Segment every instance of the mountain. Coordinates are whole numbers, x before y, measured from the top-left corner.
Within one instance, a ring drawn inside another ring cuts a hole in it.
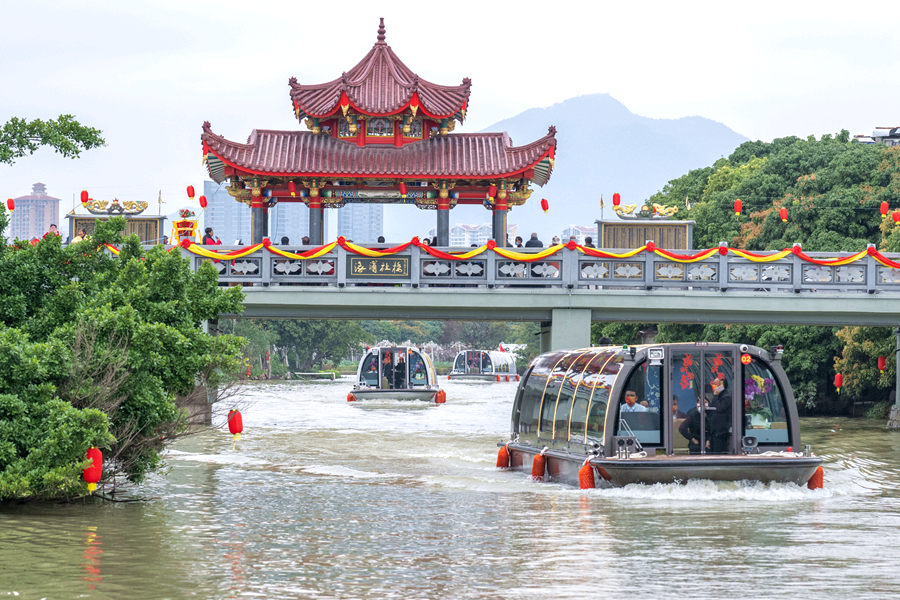
[[[523,145],[546,134],[548,126],[556,125],[558,145],[554,171],[548,185],[537,189],[525,206],[516,208],[509,214],[509,222],[519,224],[519,234],[526,239],[531,230],[537,231],[545,244],[553,234],[558,235],[570,224],[589,225],[601,217],[599,201],[602,193],[606,206],[604,218],[616,218],[611,209],[613,192],[620,192],[623,204],[639,204],[671,180],[693,169],[708,166],[722,156],[727,156],[747,138],[720,123],[698,116],[675,119],[654,119],[637,115],[607,93],[572,98],[546,108],[534,108],[487,127],[484,131],[508,131],[515,145]],[[540,198],[546,198],[550,205],[549,213],[543,213],[539,207]]]
[[[611,209],[613,192],[620,192],[623,204],[640,203],[672,180],[693,169],[708,166],[722,156],[727,156],[747,138],[720,123],[698,116],[675,119],[654,119],[637,115],[607,93],[572,98],[546,108],[533,108],[485,128],[486,132],[508,131],[515,145],[524,145],[545,135],[550,125],[556,125],[558,145],[554,171],[548,184],[542,188],[536,187],[526,206],[513,208],[508,218],[509,224],[517,224],[519,233],[525,239],[535,230],[545,244],[571,224],[592,226],[594,221],[601,218],[599,201],[602,193],[606,206],[604,218],[616,218]],[[423,235],[435,225],[432,211],[410,211],[408,207],[385,207],[385,235],[391,240],[407,240],[414,235]],[[458,207],[451,212],[451,223],[479,224],[490,221],[491,213],[480,207]],[[540,198],[546,198],[550,205],[548,214],[540,210]]]

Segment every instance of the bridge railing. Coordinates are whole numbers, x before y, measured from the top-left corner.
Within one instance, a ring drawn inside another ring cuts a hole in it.
[[[629,256],[628,249],[604,249],[599,252],[618,256],[596,257],[564,247],[553,255],[533,260],[524,260],[521,256],[538,254],[542,249],[514,249],[520,258],[508,258],[489,250],[464,261],[435,257],[415,245],[385,257],[370,257],[347,251],[342,245],[312,259],[289,259],[261,248],[240,258],[217,260],[198,256],[183,247],[180,251],[191,259],[194,270],[205,260],[218,269],[220,282],[258,286],[407,287],[558,288],[568,290],[636,289],[649,290],[658,288],[724,291],[816,292],[900,293],[900,269],[882,264],[869,254],[835,253],[760,252],[741,257],[722,244],[723,251],[698,253],[689,261],[684,250],[667,252],[684,260],[673,260],[665,256],[666,251],[645,251]],[[307,246],[278,246],[280,250],[298,254],[313,249]],[[205,247],[223,253],[241,249],[227,246]],[[444,252],[462,254],[471,248],[441,248]],[[899,254],[882,254],[883,258],[897,261]],[[817,264],[817,262],[837,262],[842,264]],[[380,249],[374,244],[361,247]]]

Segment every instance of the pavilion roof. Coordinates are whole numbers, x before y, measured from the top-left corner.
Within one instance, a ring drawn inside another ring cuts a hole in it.
[[[299,118],[309,116],[320,118],[331,116],[347,103],[360,113],[372,116],[385,116],[402,112],[412,103],[428,116],[439,118],[454,118],[463,121],[471,86],[471,79],[465,78],[459,86],[445,86],[432,83],[422,79],[401,61],[384,40],[384,25],[382,18],[377,41],[370,52],[354,67],[335,80],[323,84],[300,85],[294,77],[289,80],[291,90],[290,95]]]
[[[530,179],[542,187],[549,179],[556,145],[555,127],[550,127],[547,135],[527,145],[515,147],[507,133],[486,133],[448,134],[398,148],[388,144],[369,144],[361,148],[353,143],[306,131],[253,130],[246,144],[231,141],[213,133],[209,123],[204,123],[202,138],[211,178],[221,183],[226,178],[223,167],[227,165],[252,174],[292,177],[407,177],[411,179],[496,179],[518,175],[529,169],[535,169]]]

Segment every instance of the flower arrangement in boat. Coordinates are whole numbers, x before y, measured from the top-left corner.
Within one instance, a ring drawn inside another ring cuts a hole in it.
[[[752,376],[744,381],[744,391],[745,409],[748,414],[759,415],[768,418],[772,416],[771,410],[766,405],[764,396],[772,389],[774,382],[771,378],[766,378],[756,375],[750,375]]]

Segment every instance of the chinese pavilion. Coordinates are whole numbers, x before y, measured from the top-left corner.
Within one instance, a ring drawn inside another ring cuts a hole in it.
[[[436,209],[438,245],[449,246],[449,210],[459,204],[479,204],[492,211],[493,239],[501,246],[506,244],[506,216],[511,207],[524,204],[532,193],[531,184],[545,185],[554,166],[555,128],[550,126],[547,136],[523,146],[514,146],[507,133],[451,133],[465,118],[471,83],[467,77],[458,87],[430,83],[411,71],[385,42],[385,29],[382,17],[375,45],[356,67],[327,83],[301,86],[294,77],[289,80],[293,112],[308,131],[253,130],[246,143],[233,142],[213,133],[209,122],[204,123],[202,138],[204,156],[210,175],[218,184],[230,179],[229,195],[251,207],[253,244],[268,236],[268,209],[277,202],[304,202],[310,208],[310,244],[323,244],[323,210],[351,203],[415,204],[419,209]]]

